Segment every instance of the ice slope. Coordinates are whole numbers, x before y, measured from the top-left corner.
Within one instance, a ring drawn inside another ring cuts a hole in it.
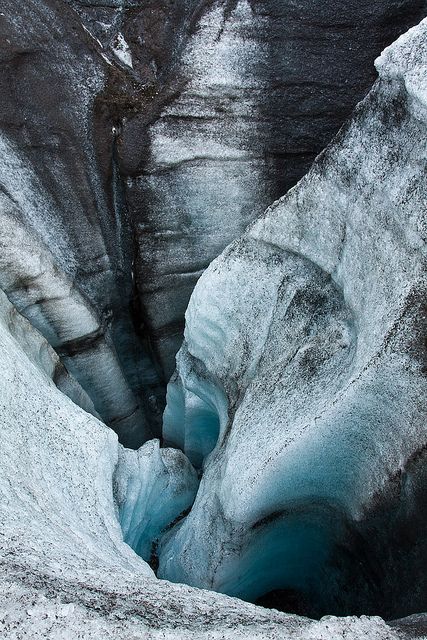
[[[284,607],[295,606],[312,613],[374,611],[390,617],[421,611],[426,607],[427,585],[423,568],[427,559],[425,537],[426,423],[426,247],[427,235],[426,186],[427,128],[427,20],[403,36],[376,60],[380,78],[339,134],[297,186],[277,202],[215,260],[196,285],[186,315],[185,343],[178,357],[177,376],[170,382],[165,420],[165,439],[180,444],[194,462],[204,460],[204,473],[193,510],[174,530],[160,552],[160,573],[162,577]],[[194,398],[218,420],[194,420]],[[210,432],[210,455],[197,438],[202,429]],[[416,574],[417,589],[411,589]]]

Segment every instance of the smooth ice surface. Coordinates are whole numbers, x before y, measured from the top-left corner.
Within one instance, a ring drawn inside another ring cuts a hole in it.
[[[170,386],[164,429],[170,442],[174,436],[187,447],[187,398],[210,387],[225,395],[227,414],[222,416],[217,445],[204,462],[204,473],[193,510],[160,551],[160,576],[254,600],[272,591],[292,592],[314,612],[374,608],[393,611],[422,609],[427,585],[424,581],[417,594],[411,594],[409,566],[414,573],[425,560],[423,524],[414,533],[416,544],[395,552],[392,548],[407,527],[414,527],[407,509],[422,512],[423,446],[427,437],[424,398],[427,391],[424,363],[427,222],[425,177],[427,149],[425,95],[427,55],[427,20],[385,50],[377,64],[380,78],[353,117],[300,183],[272,206],[207,269],[195,288],[186,315],[185,343],[177,360],[177,373]],[[394,522],[395,535],[373,519],[386,508],[385,522]],[[389,558],[376,558],[375,546],[390,546]],[[170,416],[180,413],[185,418],[174,428]],[[363,547],[366,559],[356,564]],[[199,457],[207,455],[200,444]],[[392,537],[381,543],[381,535]]]
[[[164,413],[163,428],[163,435],[166,443],[183,450],[194,465],[200,469],[204,459],[214,448],[218,439],[221,427],[227,421],[227,399],[219,387],[203,377],[199,361],[192,359],[183,346],[177,357],[181,372],[185,370],[186,384],[184,388],[181,376],[173,376],[167,387],[167,405]]]
[[[149,561],[155,554],[160,535],[166,528],[191,507],[198,488],[197,474],[181,451],[174,449],[160,448],[158,440],[151,440],[136,451],[119,447],[119,459],[114,478],[114,493],[119,512],[119,518],[125,542],[131,546],[144,560]]]

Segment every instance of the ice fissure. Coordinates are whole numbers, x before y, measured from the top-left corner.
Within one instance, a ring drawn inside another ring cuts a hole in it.
[[[419,614],[389,625],[379,618],[400,618],[427,610],[426,476],[426,223],[427,20],[404,34],[376,60],[379,79],[334,138],[335,133],[373,81],[368,62],[401,32],[426,14],[426,2],[301,3],[272,0],[195,1],[131,0],[0,0],[1,60],[4,70],[0,181],[0,385],[0,635],[7,638],[170,639],[260,638],[271,640],[394,640],[419,637],[427,619]]]
[[[5,0],[3,31],[4,96],[3,189],[15,202],[16,216],[25,231],[47,251],[57,278],[81,300],[65,312],[75,328],[64,327],[64,303],[46,295],[46,281],[37,301],[21,286],[19,309],[28,312],[50,342],[53,333],[61,356],[89,395],[100,416],[117,431],[123,444],[137,447],[151,435],[160,437],[166,385],[174,369],[175,355],[182,341],[184,314],[193,286],[209,263],[255,216],[303,175],[318,152],[324,147],[374,80],[371,62],[384,46],[425,14],[425,2],[382,2],[318,7],[272,0],[232,2],[186,0],[182,3],[92,2],[50,0],[9,3]],[[212,415],[204,454],[214,445],[217,419]],[[92,322],[77,329],[82,304]]]

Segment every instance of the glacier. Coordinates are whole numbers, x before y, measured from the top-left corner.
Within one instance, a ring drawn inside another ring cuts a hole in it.
[[[316,152],[327,142],[372,77],[363,64],[382,41],[425,14],[426,3],[381,3],[341,8],[329,2],[318,16],[325,30],[311,49],[313,6],[301,22],[289,19],[302,3],[185,1],[180,6],[150,2],[147,11],[136,0],[2,0],[2,62],[13,85],[4,92],[5,127],[0,141],[0,637],[6,639],[182,639],[402,640],[423,637],[427,629],[425,563],[426,219],[427,19],[386,48],[375,64],[380,78],[303,179],[235,238],[278,188],[283,194],[309,166]],[[298,115],[289,118],[285,131],[295,130],[295,148],[305,147],[298,162],[276,157],[270,133],[280,129],[276,113],[267,109],[273,79],[265,70],[277,59],[267,45],[269,29],[275,30],[274,48],[288,39],[291,79],[276,71],[277,92],[286,86],[309,120],[321,104],[322,115],[313,129],[297,126]],[[300,87],[300,29],[309,28],[302,59],[315,55],[332,37],[338,45],[332,58],[338,58],[324,73],[337,74],[337,82],[315,98]],[[355,45],[354,26],[363,15],[351,87],[342,88],[347,62],[341,62],[335,52]],[[186,313],[185,336],[167,389],[162,438],[149,439],[158,433],[164,383],[181,339],[182,317],[197,277]],[[114,62],[114,37],[122,33],[131,53],[132,68]],[[267,182],[264,150],[284,182]],[[171,78],[177,69],[188,81],[179,91]],[[170,213],[178,228],[186,221],[183,236],[158,213]],[[143,98],[139,92],[151,72],[155,80]],[[342,107],[328,115],[331,93]],[[227,140],[227,129],[239,123],[235,141]],[[217,200],[226,183],[231,200]],[[231,239],[233,241],[201,274],[207,264]],[[195,228],[200,232],[193,246],[189,240]],[[146,42],[135,35],[142,24]],[[348,24],[337,20],[349,9]],[[43,89],[57,85],[57,96]],[[200,212],[211,203],[211,217]],[[160,57],[154,42],[161,35]]]
[[[274,0],[183,0],[177,4],[164,0],[1,0],[1,158],[2,209],[10,210],[3,226],[18,225],[17,229],[50,265],[49,272],[28,290],[18,282],[35,276],[27,271],[22,258],[1,268],[14,271],[8,294],[50,342],[53,334],[57,351],[87,393],[100,417],[117,432],[123,445],[137,448],[151,437],[161,437],[166,385],[175,367],[175,355],[182,342],[185,310],[195,284],[205,268],[254,218],[305,174],[317,154],[325,147],[376,78],[372,62],[385,46],[426,15],[427,0],[381,0],[355,3],[332,1],[327,3],[285,2]],[[70,289],[70,300],[61,295]]]
[[[182,342],[185,310],[195,283],[209,263],[265,208],[295,184],[307,171],[317,154],[325,147],[376,78],[372,62],[384,47],[426,16],[427,0],[377,0],[373,2],[318,2],[271,0],[182,0],[130,1],[67,0],[88,30],[101,44],[97,52],[111,63],[102,71],[106,76],[104,88],[97,97],[94,116],[95,140],[99,161],[97,169],[105,183],[113,154],[121,205],[114,212],[125,232],[110,244],[111,212],[102,209],[99,217],[110,260],[120,247],[125,263],[133,260],[135,320],[149,344],[164,387],[175,367],[175,355]],[[123,37],[130,48],[133,70],[116,65],[115,42]],[[160,436],[160,416],[153,426],[154,435]],[[164,395],[155,392],[159,412]],[[128,358],[128,340],[119,351]],[[119,131],[111,146],[111,129]],[[119,273],[113,259],[113,272]]]
[[[2,183],[0,223],[0,286],[14,304],[42,333],[62,357],[63,362],[78,380],[93,400],[97,412],[122,435],[122,440],[130,446],[151,435],[143,415],[123,373],[109,330],[87,298],[79,289],[50,249],[49,244],[67,254],[65,250],[46,234],[44,239],[39,236],[45,230],[60,237],[64,236],[63,230],[52,223],[54,206],[43,198],[44,193],[35,176],[25,169],[17,151],[7,140],[3,139],[1,144],[3,161],[0,177]],[[33,224],[28,229],[28,218]]]
[[[87,31],[78,16],[63,2],[38,0],[7,2],[1,2],[2,63],[1,166],[2,288],[7,289],[8,296],[53,345],[85,390],[102,419],[118,432],[126,446],[139,446],[158,429],[163,403],[164,388],[130,311],[133,299],[132,265],[133,255],[129,227],[126,223],[114,150],[115,139],[110,121],[104,130],[101,116],[96,117],[97,96],[103,92],[110,67],[102,56],[103,50]]]

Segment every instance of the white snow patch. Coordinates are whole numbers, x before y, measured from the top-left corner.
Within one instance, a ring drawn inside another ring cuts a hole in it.
[[[112,49],[115,55],[122,63],[131,68],[133,68],[133,64],[129,46],[124,37],[121,33],[118,33],[115,39]]]

